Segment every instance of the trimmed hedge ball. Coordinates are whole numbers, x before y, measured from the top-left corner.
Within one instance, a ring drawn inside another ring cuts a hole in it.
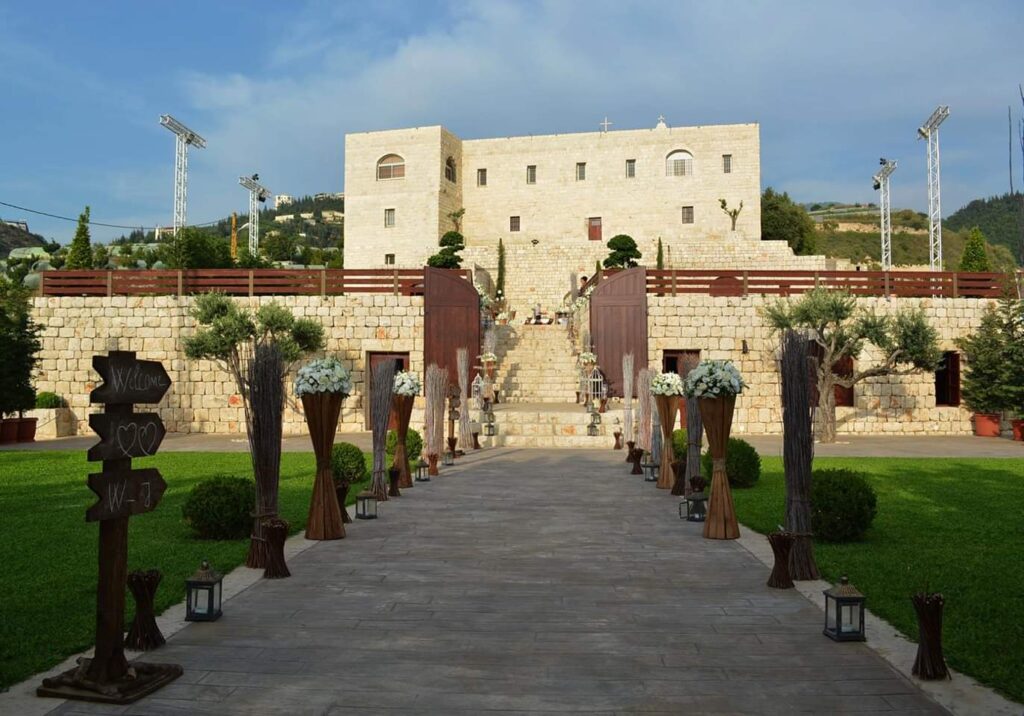
[[[367,471],[365,459],[362,451],[356,446],[350,443],[343,442],[337,444],[333,447],[331,461],[333,479],[336,483],[345,482],[352,484],[362,481],[367,477]]]
[[[217,476],[195,485],[182,506],[182,513],[185,520],[201,539],[225,540],[249,537],[253,519],[251,515],[255,502],[255,484],[251,479],[231,476]]]
[[[740,488],[752,487],[758,482],[761,472],[761,462],[760,457],[755,448],[747,441],[737,438],[730,438],[727,445],[726,466],[728,481],[731,487]],[[712,475],[712,455],[706,451],[702,457],[702,474],[706,476],[709,482]]]
[[[406,443],[407,455],[410,463],[414,464],[420,458],[423,448],[423,439],[418,431],[410,427],[407,432]],[[395,452],[397,448],[397,433],[393,430],[389,430],[386,436],[386,454],[388,462],[393,462]]]
[[[815,538],[831,542],[848,542],[860,539],[869,528],[877,512],[877,495],[862,474],[848,469],[822,469],[812,471],[811,490],[811,517],[813,534]]]

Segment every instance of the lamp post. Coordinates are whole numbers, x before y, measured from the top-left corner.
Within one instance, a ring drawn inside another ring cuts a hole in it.
[[[917,131],[919,138],[927,141],[928,198],[929,202],[929,252],[930,270],[941,271],[943,267],[942,248],[941,206],[939,135],[938,128],[949,115],[949,106],[939,105]]]

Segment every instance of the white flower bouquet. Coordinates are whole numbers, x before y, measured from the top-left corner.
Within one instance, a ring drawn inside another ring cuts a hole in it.
[[[589,351],[585,351],[580,353],[578,361],[582,364],[597,364],[597,357],[595,353]]]
[[[681,377],[677,374],[673,372],[659,373],[654,375],[651,381],[651,392],[654,395],[669,396],[680,396],[684,394],[684,383]]]
[[[705,398],[712,398],[736,395],[742,392],[743,388],[747,387],[739,371],[731,361],[721,360],[703,360],[687,375],[685,387],[685,393],[688,397]]]
[[[497,358],[496,354],[492,352],[486,352],[479,356],[482,363],[486,363],[491,362],[496,362]]]
[[[315,393],[339,393],[347,397],[351,390],[351,379],[349,371],[336,359],[328,357],[311,361],[298,369],[294,387],[296,396]]]
[[[502,311],[496,316],[497,320],[502,320],[506,321],[510,319],[510,313],[507,311]]]
[[[393,386],[393,393],[402,396],[415,396],[420,393],[422,386],[418,374],[410,371],[401,371],[395,374]]]

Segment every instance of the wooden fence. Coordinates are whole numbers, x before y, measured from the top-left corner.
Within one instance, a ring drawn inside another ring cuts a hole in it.
[[[208,292],[216,292],[238,296],[287,295],[338,295],[352,293],[376,293],[409,296],[424,294],[425,275],[422,269],[199,269],[189,270],[46,271],[41,274],[40,293],[45,296],[187,295]],[[468,280],[469,271],[456,272]]]

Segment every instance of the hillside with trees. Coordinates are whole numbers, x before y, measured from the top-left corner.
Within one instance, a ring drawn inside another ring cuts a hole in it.
[[[1012,195],[1008,193],[1000,196],[974,200],[952,214],[944,221],[944,225],[957,231],[963,231],[976,226],[980,229],[990,243],[1005,247],[1015,256],[1020,257],[1021,253],[1022,229],[1024,229],[1024,194],[1017,192]]]
[[[41,247],[45,248],[50,244],[40,235],[25,231],[19,227],[13,225],[0,222],[0,258],[6,258],[12,249],[24,247]]]

